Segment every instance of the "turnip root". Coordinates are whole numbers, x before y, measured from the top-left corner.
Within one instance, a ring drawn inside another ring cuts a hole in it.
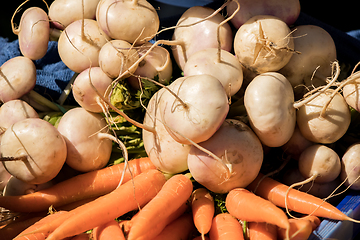
[[[257,137],[247,125],[238,120],[226,119],[222,125],[215,134],[206,141],[199,143],[199,145],[219,157],[222,161],[216,159],[194,146],[191,147],[188,157],[188,165],[190,173],[196,181],[211,191],[218,193],[226,193],[232,189],[238,187],[245,187],[253,181],[259,173],[263,160],[263,151],[261,143]]]
[[[289,27],[280,19],[276,17],[268,15],[259,15],[251,18],[237,30],[234,39],[234,51],[240,62],[247,68],[256,73],[261,73],[280,70],[282,68],[287,64],[294,53],[294,41],[291,35],[292,34]]]
[[[332,195],[335,190],[335,189],[339,188],[340,182],[339,178],[329,182],[324,183],[320,183],[312,181],[295,187],[294,188],[307,193],[311,194],[320,198],[327,198]],[[294,168],[287,170],[284,174],[282,181],[285,184],[289,186],[295,183],[301,182],[305,180],[306,179],[300,172],[298,168]]]
[[[232,49],[233,36],[230,26],[227,22],[221,25],[219,31],[218,30],[219,24],[225,20],[223,16],[219,13],[216,13],[215,10],[205,7],[199,6],[195,6],[186,10],[179,19],[175,28],[173,36],[173,40],[179,43],[172,51],[176,62],[181,69],[183,69],[185,63],[190,56],[196,52],[208,48],[217,48],[220,41],[220,48],[229,51]],[[216,14],[207,20],[206,18],[213,14]]]
[[[341,163],[342,165],[342,169],[340,175],[341,180],[346,182],[344,184],[354,190],[360,190],[360,157],[359,153],[360,149],[360,143],[357,142],[348,147],[348,148],[342,157]]]
[[[2,192],[6,185],[12,175],[6,170],[3,164],[0,164],[0,191]]]
[[[154,165],[160,170],[167,173],[174,174],[182,172],[188,169],[187,162],[187,157],[190,150],[191,145],[182,144],[174,140],[168,132],[162,123],[159,119],[161,119],[158,104],[159,104],[159,100],[166,89],[162,88],[152,96],[150,100],[146,110],[146,114],[144,118],[144,124],[150,126],[154,127],[155,132],[151,132],[143,130],[142,134],[143,138],[144,146],[147,154]]]
[[[202,74],[206,74],[211,75],[217,78],[222,84],[225,90],[229,96],[232,96],[239,91],[242,85],[243,79],[243,74],[242,67],[240,63],[236,57],[231,53],[227,51],[220,49],[220,53],[217,48],[207,48],[199,51],[190,56],[184,66],[184,76],[198,75]]]
[[[172,62],[169,51],[165,48],[161,46],[156,46],[149,52],[147,52],[153,44],[149,42],[147,42],[136,48],[140,56],[146,54],[145,58],[141,61],[133,74],[127,79],[134,88],[140,88],[139,78],[143,77],[144,78],[155,79],[153,78],[157,77],[159,82],[166,85],[169,83],[172,76],[173,70]]]
[[[123,40],[112,40],[103,45],[99,53],[99,60],[98,58],[100,68],[110,77],[114,79],[121,75],[121,74],[127,70],[130,72],[123,77],[126,77],[133,73],[137,68],[138,64],[133,64],[140,58],[137,51],[130,43]]]
[[[309,102],[300,107],[297,112],[297,122],[302,135],[309,140],[316,143],[328,144],[333,143],[340,139],[346,132],[350,124],[351,119],[350,110],[343,96],[339,93],[331,89],[327,89],[326,91],[322,92],[316,97]]]
[[[307,88],[300,87],[304,85],[308,87],[313,86],[317,87],[325,84],[326,77],[331,75],[332,71],[332,64],[336,59],[336,46],[330,34],[321,27],[313,25],[300,25],[295,28],[292,34],[294,42],[295,50],[301,54],[293,54],[290,60],[279,72],[283,74],[289,80],[293,87],[296,95],[302,96]]]
[[[39,184],[32,184],[25,182],[22,181],[12,176],[11,176],[3,191],[3,196],[16,196],[28,194],[44,189],[45,189],[53,185],[51,181],[45,183]]]
[[[324,145],[320,144],[315,144],[310,146],[304,150],[301,154],[299,158],[298,164],[300,173],[306,178],[308,182],[314,180],[315,182],[322,183],[330,182],[336,179],[339,175],[341,171],[341,164],[340,159],[337,153],[332,149]]]
[[[109,36],[114,39],[123,40],[132,43],[140,43],[151,40],[156,34],[159,28],[160,22],[158,14],[152,5],[147,0],[126,0],[122,1],[114,0],[100,0],[96,12],[96,19],[101,29]]]
[[[47,52],[50,33],[50,25],[48,16],[46,12],[42,8],[38,7],[30,7],[24,11],[21,17],[20,24],[18,29],[13,28],[13,32],[18,35],[19,43],[20,50],[23,56],[27,57],[33,60],[37,60],[43,57]]]
[[[71,0],[54,0],[50,5],[48,15],[51,20],[53,25],[58,29],[62,30],[71,23],[78,20],[83,19],[95,19],[96,15],[96,10],[99,0],[75,0],[77,1]]]
[[[212,76],[204,74],[178,78],[168,86],[171,91],[165,91],[162,95],[159,101],[159,108],[161,114],[161,118],[164,123],[165,127],[173,138],[177,141],[183,144],[188,144],[192,143],[188,139],[196,143],[204,141],[211,137],[221,125],[225,118],[229,110],[229,104],[225,90],[219,80]]]
[[[72,168],[79,171],[86,172],[102,168],[108,163],[112,149],[112,144],[111,137],[109,138],[107,121],[98,113],[92,113],[81,107],[77,107],[66,112],[61,119],[58,125],[58,130],[65,139],[67,148],[67,154],[66,163]]]
[[[236,29],[237,29],[253,16],[260,15],[270,15],[275,16],[279,18],[283,21],[289,26],[293,24],[297,19],[300,13],[300,0],[269,0],[265,1],[261,0],[238,0],[241,7],[239,11],[231,20],[231,22]],[[231,2],[226,9],[229,16],[237,9],[237,5],[235,2]]]
[[[293,106],[294,102],[294,97],[293,90],[290,83],[284,76],[279,73],[273,72],[267,72],[259,75],[253,79],[245,90],[244,99],[244,105],[246,109],[251,127],[264,145],[271,147],[280,147],[290,140],[294,131],[296,123],[296,111]]]
[[[52,180],[59,172],[65,162],[66,156],[66,144],[64,139],[56,128],[48,122],[39,118],[27,118],[17,122],[7,129],[2,136],[1,143],[1,159],[7,171],[15,177],[25,182],[32,184],[41,184]]]
[[[91,19],[84,19],[82,20],[78,20],[68,25],[61,34],[58,41],[58,49],[61,60],[63,61],[65,65],[75,72],[79,73],[86,69],[90,67],[94,67],[99,66],[98,60],[100,48],[110,39],[101,31],[96,21]]]
[[[93,112],[98,112],[96,113],[104,112],[107,108],[105,104],[98,95],[100,94],[105,97],[109,94],[109,90],[113,81],[113,79],[109,77],[104,73],[100,67],[94,67],[86,69],[79,74],[75,79],[73,83],[72,89],[74,98],[79,105],[88,111]]]
[[[0,69],[0,102],[5,102],[16,99],[20,98],[34,88],[36,83],[36,68],[34,63],[29,58],[22,56],[18,56],[10,59],[3,63]]]

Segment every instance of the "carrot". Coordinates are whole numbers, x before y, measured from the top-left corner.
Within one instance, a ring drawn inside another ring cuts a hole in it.
[[[237,219],[234,218],[231,214],[227,213],[221,213],[217,215],[213,218],[213,219],[211,228],[209,232],[209,236],[210,240],[244,240],[244,236],[242,228],[242,226]]]
[[[43,216],[36,216],[31,218],[20,221],[16,220],[4,226],[0,229],[0,239],[3,240],[11,240],[27,228],[29,227],[43,218]]]
[[[92,232],[92,239],[95,240],[110,240],[108,239],[115,240],[125,240],[125,238],[124,234],[121,229],[118,222],[114,219],[105,224],[95,227]]]
[[[128,236],[128,240],[152,239],[149,235],[149,231],[154,228],[157,224],[162,222],[166,219],[189,199],[193,190],[193,185],[190,179],[186,175],[178,174],[173,176],[165,183],[163,187],[160,191],[144,208],[139,211],[138,216],[134,220]],[[158,231],[161,232],[162,228],[161,230],[158,226]]]
[[[308,215],[301,218],[304,219],[309,220],[312,226],[312,231],[313,231],[320,225],[321,221],[317,216],[312,215]]]
[[[287,204],[285,204],[285,197],[290,186],[288,186],[268,177],[263,178],[264,174],[259,174],[257,178],[253,182],[247,186],[247,189],[253,192],[257,195],[272,202],[277,206],[284,208],[288,207],[287,208],[296,212],[305,214],[309,214],[330,219],[339,220],[346,220],[355,221],[347,216],[334,206],[319,198],[312,195],[295,189],[291,189],[288,193],[287,198]]]
[[[110,193],[100,197],[69,212],[69,216],[61,223],[57,223],[56,229],[54,231],[55,223],[51,227],[47,226],[37,231],[47,232],[51,232],[47,239],[48,240],[60,239],[78,234],[87,231],[129,212],[137,209],[143,206],[153,198],[160,190],[166,181],[165,176],[160,171],[152,169],[140,174],[133,179],[120,186]]]
[[[212,220],[214,216],[215,211],[214,202],[213,198],[210,193],[206,188],[199,188],[193,191],[190,201],[193,215],[193,218],[195,226],[204,238],[204,235],[208,233],[211,227]]]
[[[209,237],[205,236],[204,237],[202,236],[198,236],[192,239],[193,240],[210,240]]]
[[[226,196],[225,205],[229,213],[233,216],[240,220],[251,222],[264,222],[276,225],[282,228],[289,230],[290,226],[289,221],[286,215],[283,210],[279,208],[269,201],[262,198],[247,190],[243,188],[236,188],[229,191],[228,195]]]
[[[308,239],[312,232],[312,224],[309,219],[299,218],[297,219],[289,219],[290,225],[290,229],[289,234],[290,236],[290,240],[299,240]],[[278,233],[279,239],[284,239],[285,237],[285,229],[281,228],[278,228]]]
[[[49,188],[30,194],[18,196],[0,196],[0,206],[15,212],[37,212],[46,210],[51,206],[58,207],[73,202],[88,198],[100,196],[109,193],[117,187],[124,171],[124,163],[119,164],[108,167],[102,169],[81,174],[61,182]],[[128,162],[128,167],[125,172],[124,176],[123,183],[129,181],[132,177],[150,169],[155,169],[155,167],[152,163],[149,158],[145,158],[133,159]]]
[[[58,221],[62,221],[67,217],[69,213],[66,211],[60,211],[47,215],[21,232],[13,239],[20,240],[40,240],[45,239],[48,235],[48,233],[42,231],[38,232],[36,231],[40,229],[44,226],[51,225],[56,222]]]
[[[248,225],[248,230],[249,240],[277,240],[277,231],[278,227],[276,225],[270,224],[263,222],[249,222]]]
[[[153,238],[147,240],[170,240],[168,239],[175,240],[180,240],[189,239],[190,235],[195,228],[194,224],[193,223],[192,215],[188,213],[185,213],[165,227],[160,234]]]

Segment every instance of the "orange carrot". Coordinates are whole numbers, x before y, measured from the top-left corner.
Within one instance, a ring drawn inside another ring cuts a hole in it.
[[[108,167],[102,169],[81,174],[61,182],[49,188],[30,194],[18,196],[0,196],[0,206],[15,212],[37,212],[47,210],[52,204],[55,208],[69,203],[88,198],[100,196],[109,193],[117,187],[124,171],[124,163],[119,164]],[[123,183],[129,181],[132,177],[150,169],[155,169],[155,167],[148,157],[130,160],[124,175]],[[128,171],[130,167],[131,173]]]
[[[312,229],[312,223],[308,220],[303,218],[300,218],[296,219],[289,219],[290,225],[290,229],[289,233],[290,237],[290,240],[299,240],[308,239],[313,230]],[[278,233],[279,239],[285,239],[285,229],[281,228],[278,228]]]
[[[120,186],[110,193],[100,197],[69,212],[68,218],[57,226],[54,231],[54,223],[49,230],[49,228],[44,228],[37,231],[51,232],[47,239],[48,240],[60,239],[78,234],[84,232],[118,217],[124,214],[137,209],[143,206],[153,198],[160,190],[166,181],[165,176],[157,170],[152,169],[140,174],[133,179]]]
[[[249,239],[252,240],[277,240],[277,231],[278,227],[276,225],[270,224],[263,222],[249,222],[248,225],[248,231]]]
[[[330,204],[319,198],[309,194],[295,189],[291,189],[288,193],[287,200],[287,205],[288,209],[301,213],[306,214],[311,214],[316,216],[321,217],[337,220],[353,220],[347,216],[334,206]],[[280,207],[285,208],[285,199],[286,193],[289,188],[290,187],[277,181],[269,177],[263,178],[264,174],[259,174],[257,178],[249,185],[248,184],[247,189],[253,192],[255,191],[255,194],[261,197],[270,201],[276,205]],[[259,183],[260,179],[262,181]]]
[[[121,229],[118,222],[114,219],[105,224],[95,227],[92,232],[92,239],[95,240],[125,240],[125,238],[124,234]]]
[[[251,222],[264,222],[276,225],[282,228],[289,230],[290,225],[287,217],[283,210],[279,208],[269,201],[262,198],[247,190],[243,188],[236,188],[229,191],[228,195],[226,196],[225,205],[229,213],[233,216],[240,220]]]
[[[189,237],[192,232],[195,228],[191,214],[185,213],[165,227],[160,234],[153,238],[147,240],[170,240],[168,239],[175,240],[180,240],[189,239]]]
[[[201,234],[203,236],[208,233],[211,227],[212,221],[215,211],[214,202],[213,198],[210,193],[206,188],[199,188],[193,191],[190,201],[193,215],[194,224],[197,229]]]
[[[244,236],[243,232],[242,227],[238,220],[228,213],[220,213],[213,218],[213,220],[211,228],[209,232],[209,236],[210,240],[244,240]]]
[[[149,235],[149,231],[154,228],[157,224],[162,222],[166,219],[189,199],[193,190],[193,185],[190,179],[186,175],[178,174],[173,176],[165,183],[163,187],[157,195],[143,208],[139,211],[138,215],[133,222],[128,236],[128,240],[152,239]],[[161,232],[161,228],[157,227],[158,231]]]
[[[1,228],[0,229],[0,239],[3,240],[11,240],[27,228],[34,224],[43,218],[43,216],[36,216],[31,218],[20,221],[16,220],[10,223],[9,223]]]
[[[314,230],[320,225],[321,221],[317,216],[312,215],[308,215],[301,218],[304,219],[309,220],[312,226],[312,231]]]

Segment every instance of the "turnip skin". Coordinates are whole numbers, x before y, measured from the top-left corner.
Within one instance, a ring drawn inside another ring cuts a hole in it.
[[[360,112],[360,89],[359,85],[360,83],[360,79],[358,78],[357,78],[352,81],[348,83],[342,88],[343,92],[342,94],[344,98],[348,105],[357,111]]]
[[[18,56],[10,59],[3,63],[0,69],[0,102],[6,102],[12,100],[18,99],[30,91],[35,87],[36,81],[36,69],[35,65],[32,60],[26,57],[22,56]]]
[[[3,191],[3,196],[16,196],[29,194],[40,190],[45,189],[53,185],[51,181],[41,184],[30,184],[22,181],[12,176],[11,176]]]
[[[233,54],[225,50],[221,50],[221,61],[218,60],[218,48],[206,48],[208,49],[201,50],[193,54],[184,65],[184,76],[197,75],[206,74],[211,75],[217,78],[222,84],[225,90],[229,96],[232,96],[239,91],[242,85],[243,81],[243,73],[241,64]]]
[[[289,140],[288,142],[287,142],[283,145],[281,147],[284,152],[292,157],[293,159],[297,160],[300,158],[299,157],[304,150],[314,144],[314,143],[305,138],[301,133],[297,125],[296,125],[292,136]]]
[[[140,62],[134,73],[134,76],[130,76],[127,80],[134,88],[138,89],[140,84],[139,85],[139,80],[137,76],[153,79],[157,76],[160,83],[167,85],[172,77],[173,67],[171,58],[170,53],[167,49],[159,45],[147,54],[144,60]],[[147,42],[137,47],[139,56],[143,56],[149,49],[153,44],[149,42]]]
[[[99,94],[105,97],[107,97],[108,92],[107,91],[111,85],[113,81],[113,79],[109,77],[104,73],[100,67],[94,67],[92,68],[88,68],[83,71],[75,78],[72,89],[74,98],[79,105],[87,110],[87,111],[99,113],[104,111],[106,108],[102,101],[98,95]],[[93,87],[93,85],[96,89],[96,92]]]
[[[271,147],[280,147],[290,140],[295,128],[296,122],[296,111],[293,106],[294,100],[293,90],[290,83],[284,76],[279,73],[273,72],[267,72],[259,75],[253,79],[245,90],[244,99],[244,105],[246,109],[251,127],[264,145]]]
[[[219,25],[225,18],[220,14],[217,15],[205,21],[196,24],[192,26],[174,28],[173,40],[178,41],[180,45],[175,46],[172,51],[175,61],[182,70],[185,63],[191,55],[200,50],[208,48],[217,48],[218,46],[217,29]],[[183,26],[197,22],[205,18],[214,13],[215,10],[205,7],[195,6],[186,10],[177,22],[177,26]],[[220,48],[230,52],[232,48],[233,36],[230,24],[226,23],[220,27],[219,36]],[[183,53],[182,45],[186,49]]]
[[[227,96],[225,90],[219,80],[212,76],[204,74],[178,78],[168,86],[186,105],[186,107],[168,91],[164,92],[161,97],[159,104],[162,119],[166,128],[172,137],[177,141],[184,144],[190,144],[191,142],[185,138],[187,138],[196,143],[204,141],[211,137],[221,125],[225,119],[229,110],[229,106]]]
[[[290,82],[294,88],[295,94],[301,97],[306,89],[299,87],[299,85],[314,86],[316,87],[325,84],[323,77],[327,77],[331,76],[332,68],[332,62],[336,61],[337,57],[335,44],[330,34],[324,29],[318,26],[312,25],[300,25],[295,28],[292,34],[294,41],[295,50],[301,53],[299,54],[293,54],[290,60],[279,72],[283,74]]]
[[[316,143],[328,144],[333,143],[340,139],[346,132],[350,124],[351,119],[350,110],[346,102],[341,94],[337,93],[331,101],[326,110],[325,114],[321,115],[324,105],[329,101],[330,97],[334,90],[328,89],[326,92],[322,93],[314,99],[300,107],[297,112],[297,122],[302,135],[309,140]]]
[[[110,39],[101,31],[96,21],[91,19],[84,19],[84,38],[82,37],[81,30],[82,24],[82,20],[78,20],[68,25],[61,34],[58,41],[58,51],[61,59],[67,67],[75,72],[79,73],[86,69],[90,67],[95,67],[99,66],[98,60],[100,48]]]
[[[7,171],[2,163],[0,165],[0,191],[2,192],[6,185],[12,175]]]
[[[101,133],[107,134],[108,126],[104,118],[98,113],[92,113],[81,107],[76,107],[66,112],[61,119],[58,126],[59,131],[65,139],[67,147],[67,154],[66,163],[72,168],[79,171],[86,172],[102,168],[108,163],[112,149],[112,141],[106,137],[102,137]]]
[[[96,9],[98,4],[100,0],[87,0],[83,1],[65,0],[55,0],[50,4],[48,15],[51,20],[53,25],[57,28],[62,30],[71,23],[78,20],[83,19],[95,19],[96,15]],[[82,6],[82,2],[84,2],[84,6]]]
[[[249,19],[257,15],[271,15],[275,16],[279,18],[283,21],[289,26],[293,24],[297,19],[300,13],[300,9],[301,9],[299,0],[269,0],[265,1],[259,0],[239,0],[240,8],[239,12],[230,20],[234,27],[238,29],[242,25]],[[230,15],[236,10],[237,6],[236,2],[231,2],[226,8],[227,14]]]
[[[317,175],[314,181],[320,183],[324,183],[334,181],[339,175],[341,171],[341,164],[340,159],[337,153],[332,149],[324,145],[320,144],[315,144],[310,146],[304,150],[301,154],[299,158],[299,171],[305,178],[309,178],[313,176],[313,175]]]
[[[293,54],[294,44],[290,29],[282,20],[276,17],[268,15],[259,15],[251,18],[237,30],[234,39],[234,51],[240,62],[247,68],[257,73],[262,73],[266,72],[277,71],[284,67],[289,61]]]
[[[49,19],[47,14],[44,10],[39,7],[31,7],[26,9],[22,15],[20,22],[18,35],[19,43],[20,50],[23,56],[27,57],[33,60],[37,60],[41,58],[46,54],[48,47],[49,38],[50,30],[50,26]]]
[[[160,25],[159,17],[155,9],[148,1],[144,0],[135,1],[127,0],[122,1],[112,0],[100,0],[96,12],[96,19],[101,29],[109,36],[113,39],[123,40],[132,43],[139,43],[151,40],[156,34]]]
[[[144,129],[142,133],[144,145],[147,154],[154,165],[160,170],[167,173],[176,174],[188,170],[187,161],[187,157],[192,145],[182,144],[178,142],[173,139],[159,119],[161,119],[158,105],[162,93],[167,90],[162,88],[152,96],[147,107],[146,114],[144,118],[144,124],[155,128],[155,133],[150,132],[145,130]]]
[[[350,189],[356,190],[360,190],[360,181],[359,177],[360,173],[360,153],[359,155],[360,147],[360,143],[358,142],[357,142],[348,147],[348,148],[342,157],[341,163],[342,165],[342,169],[340,175],[340,179],[345,182],[345,186],[350,186]]]
[[[188,157],[188,165],[190,173],[196,181],[211,191],[218,193],[226,193],[232,189],[238,187],[245,187],[253,181],[259,173],[263,160],[263,152],[262,145],[258,138],[248,126],[239,120],[226,119],[222,125],[214,135],[206,141],[199,143],[200,146],[210,151],[223,160],[225,162],[221,163],[210,156],[206,153],[194,146],[191,147]],[[224,165],[224,163],[232,175],[227,176],[228,172]]]
[[[1,139],[1,158],[12,158],[25,157],[25,160],[19,160],[3,161],[3,163],[8,172],[18,179],[31,184],[41,184],[52,180],[59,172],[65,162],[66,156],[66,144],[64,139],[57,129],[48,122],[39,118],[27,118],[14,124],[6,130]]]
[[[111,40],[102,46],[99,53],[99,60],[98,58],[100,68],[111,78],[115,79],[117,77],[127,70],[130,72],[125,77],[126,77],[133,73],[137,68],[138,64],[133,64],[140,58],[137,51],[129,42],[122,40]]]

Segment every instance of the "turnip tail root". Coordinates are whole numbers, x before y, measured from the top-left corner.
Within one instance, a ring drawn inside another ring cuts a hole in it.
[[[12,30],[15,35],[18,35],[21,29],[20,29],[14,25],[14,18],[17,13],[20,12],[20,8],[29,1],[31,0],[25,0],[24,2],[19,5],[13,14],[11,20],[11,24]],[[41,1],[46,5],[47,9],[49,9],[48,3],[44,0]]]

